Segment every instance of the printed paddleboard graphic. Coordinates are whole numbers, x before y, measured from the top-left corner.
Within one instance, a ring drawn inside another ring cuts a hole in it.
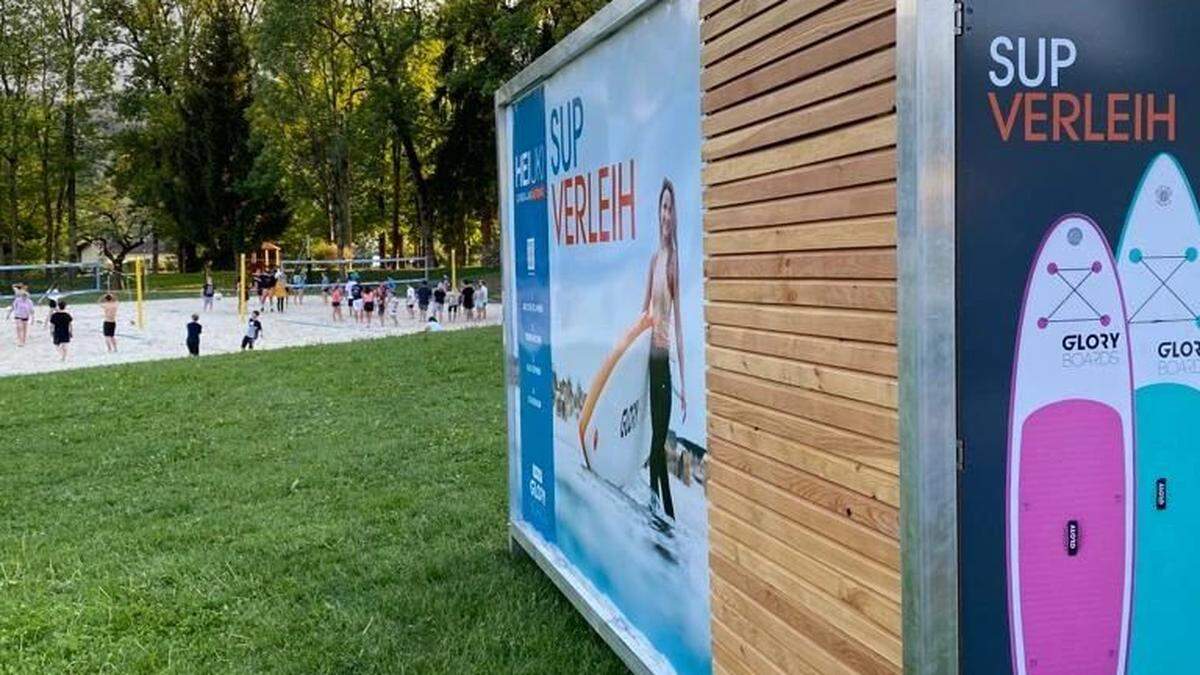
[[[1132,202],[1119,248],[1118,269],[1127,303],[1134,378],[1137,445],[1136,536],[1137,548],[1129,673],[1189,672],[1195,669],[1192,622],[1200,606],[1200,576],[1195,572],[1200,549],[1194,530],[1200,519],[1200,443],[1191,428],[1200,417],[1200,260],[1200,224],[1193,192],[1178,162],[1166,153],[1153,159]]]
[[[1130,499],[1133,455],[1132,388],[1124,305],[1111,251],[1100,229],[1087,216],[1069,215],[1053,223],[1042,242],[1028,278],[1017,337],[1009,420],[1007,535],[1009,604],[1014,671],[1021,674],[1124,673],[1130,604],[1133,514]]]
[[[644,313],[630,328],[605,360],[588,390],[580,419],[580,442],[586,465],[599,476],[617,486],[623,486],[635,477],[649,455],[650,440],[649,379],[650,332],[652,321]]]

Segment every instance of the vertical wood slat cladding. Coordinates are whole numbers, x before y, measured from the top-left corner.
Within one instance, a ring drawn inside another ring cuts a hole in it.
[[[702,54],[705,262],[708,359],[711,555],[714,673],[900,673],[901,653],[896,318],[895,0],[700,0]]]

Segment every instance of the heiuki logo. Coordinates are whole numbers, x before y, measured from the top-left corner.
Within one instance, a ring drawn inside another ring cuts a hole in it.
[[[1160,478],[1156,480],[1155,501],[1156,509],[1161,511],[1167,509],[1167,480],[1164,478]]]

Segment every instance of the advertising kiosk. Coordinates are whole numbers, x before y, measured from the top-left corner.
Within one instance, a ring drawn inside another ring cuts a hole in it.
[[[1200,146],[1191,127],[1200,108],[1200,73],[1184,55],[1200,24],[1200,7],[1186,1],[886,0],[631,0],[614,2],[497,94],[506,282],[517,300],[508,304],[511,527],[515,544],[535,558],[634,670],[643,672],[1188,673],[1187,619],[1200,605],[1200,578],[1191,570],[1191,507],[1200,478],[1189,406],[1200,400],[1200,212],[1192,183],[1200,173]]]

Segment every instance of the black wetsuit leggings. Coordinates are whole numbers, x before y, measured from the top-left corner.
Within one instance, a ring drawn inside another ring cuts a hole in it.
[[[665,443],[671,414],[672,392],[669,351],[661,348],[652,348],[649,361],[650,394],[649,392],[652,433],[649,462],[650,486],[652,492],[659,495],[666,516],[674,518],[674,509],[670,489]]]

